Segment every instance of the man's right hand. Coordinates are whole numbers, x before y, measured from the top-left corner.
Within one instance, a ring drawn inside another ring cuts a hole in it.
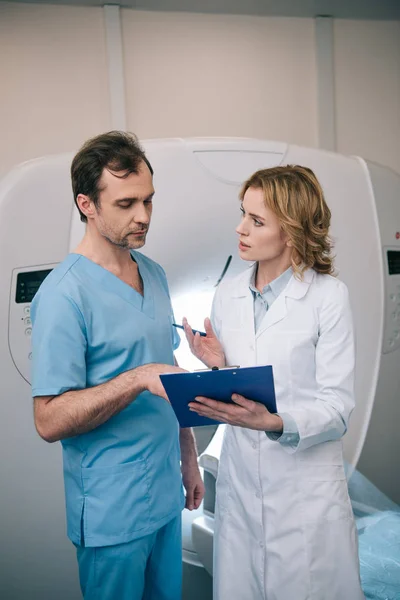
[[[169,402],[168,398],[159,376],[164,373],[172,373],[185,372],[185,370],[173,365],[151,363],[124,372],[109,381],[99,385],[79,390],[71,390],[57,396],[35,396],[34,404],[35,425],[40,436],[48,442],[54,442],[91,431],[104,423],[131,403],[145,390],[164,399]]]
[[[152,394],[163,398],[169,402],[168,397],[159,376],[165,373],[180,373],[187,372],[186,370],[174,365],[170,365],[153,363],[138,367],[134,370],[135,374],[139,376],[143,387],[143,391],[147,390]]]
[[[227,364],[222,346],[214,332],[211,324],[210,319],[206,318],[204,322],[206,336],[202,336],[198,333],[194,334],[185,317],[182,322],[186,336],[191,352],[201,361],[210,368],[214,366],[223,367]]]

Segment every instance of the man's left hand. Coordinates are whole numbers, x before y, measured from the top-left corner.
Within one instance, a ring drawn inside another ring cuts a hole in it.
[[[283,422],[280,416],[270,413],[266,407],[262,404],[245,398],[237,394],[232,394],[233,405],[220,401],[213,400],[209,398],[201,397],[196,397],[196,402],[191,402],[189,405],[190,410],[195,412],[200,415],[228,424],[256,430],[275,432],[279,433],[283,431]]]

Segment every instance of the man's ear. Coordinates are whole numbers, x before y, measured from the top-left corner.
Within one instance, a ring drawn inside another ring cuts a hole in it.
[[[83,194],[78,194],[76,201],[78,206],[80,210],[88,219],[92,219],[96,213],[96,209],[94,204],[90,197]]]

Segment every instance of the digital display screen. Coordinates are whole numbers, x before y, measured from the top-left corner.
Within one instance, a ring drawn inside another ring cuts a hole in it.
[[[396,251],[389,250],[387,253],[388,263],[388,267],[389,275],[395,275],[400,274],[400,251]]]
[[[52,269],[47,270],[33,271],[17,274],[16,298],[15,299],[16,303],[30,303],[44,280],[51,271]]]

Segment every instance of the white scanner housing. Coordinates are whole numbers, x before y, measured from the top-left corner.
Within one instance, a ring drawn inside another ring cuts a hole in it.
[[[225,277],[232,277],[247,266],[238,258],[235,228],[240,218],[238,195],[242,182],[257,169],[286,164],[300,164],[313,169],[321,183],[332,214],[332,232],[339,276],[348,286],[355,320],[357,348],[356,405],[344,442],[345,458],[395,501],[400,503],[400,480],[398,473],[400,396],[400,176],[391,170],[360,159],[281,143],[248,139],[168,139],[144,141],[143,146],[155,172],[154,213],[144,252],[163,266],[168,276],[172,299],[184,293],[195,295],[215,288],[229,256],[234,257]],[[5,577],[0,575],[0,597],[32,598],[54,597],[71,600],[79,597],[73,555],[66,540],[61,459],[58,446],[47,446],[34,430],[30,384],[30,302],[45,275],[78,244],[85,230],[73,201],[69,172],[72,153],[27,162],[14,169],[0,184],[0,353],[1,367],[0,434],[2,453],[0,468],[1,491],[0,495]]]

